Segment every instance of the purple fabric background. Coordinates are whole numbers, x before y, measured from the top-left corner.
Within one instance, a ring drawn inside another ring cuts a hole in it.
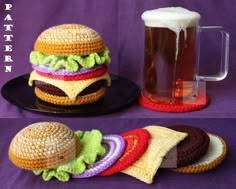
[[[144,26],[140,16],[145,10],[169,6],[182,6],[191,10],[199,12],[202,16],[200,25],[222,25],[231,34],[230,57],[230,67],[228,77],[223,81],[207,83],[207,92],[211,98],[211,102],[209,107],[203,110],[195,112],[180,114],[156,112],[134,105],[127,109],[104,117],[120,117],[124,118],[153,117],[159,118],[164,117],[168,118],[189,117],[236,117],[236,86],[234,81],[236,80],[236,64],[233,63],[236,58],[236,44],[235,40],[236,34],[235,23],[236,11],[236,1],[232,0],[224,1],[219,1],[210,0],[206,1],[202,0],[195,1],[183,0],[150,0],[146,1],[140,0],[102,0],[98,1],[92,0],[62,0],[58,1],[54,0],[48,1],[44,0],[40,1],[23,0],[19,1],[13,0],[1,0],[0,5],[0,35],[2,39],[0,41],[0,72],[1,76],[0,87],[7,81],[17,76],[31,72],[31,67],[28,60],[29,54],[33,47],[34,42],[36,38],[42,31],[51,26],[66,23],[76,23],[85,24],[95,29],[100,33],[111,52],[112,63],[109,67],[111,73],[119,74],[141,85],[142,78],[141,71],[143,63],[144,30]],[[209,36],[202,42],[201,59],[201,73],[215,73],[218,68],[219,58],[219,44],[220,40],[214,36]],[[4,8],[5,2],[14,4],[12,10],[9,12],[12,16],[14,25],[12,34],[14,35],[13,42],[13,52],[11,54],[14,61],[12,73],[4,73],[3,52],[5,42],[3,36],[6,33],[3,26],[5,17],[8,13]],[[22,110],[8,103],[4,99],[0,98],[0,117],[42,117],[40,115]]]
[[[165,169],[159,169],[154,179],[153,184],[149,185],[127,175],[120,173],[106,177],[100,177],[98,176],[86,179],[74,179],[67,183],[60,182],[55,179],[49,182],[44,182],[40,176],[36,176],[31,172],[15,167],[8,159],[8,155],[7,155],[9,144],[11,140],[17,132],[27,125],[42,120],[22,119],[1,119],[0,146],[1,151],[0,162],[0,185],[2,189],[10,189],[14,188],[21,189],[42,189],[47,188],[54,189],[71,188],[69,189],[88,188],[98,189],[101,188],[105,189],[110,188],[117,189],[122,187],[124,189],[132,188],[139,189],[169,189],[173,188],[184,189],[208,189],[214,188],[223,189],[227,188],[232,189],[236,188],[236,183],[235,179],[236,175],[236,166],[235,162],[236,156],[236,147],[235,138],[236,128],[234,119],[181,119],[128,119],[91,119],[87,120],[83,119],[76,119],[72,120],[66,119],[61,120],[53,118],[49,120],[55,120],[66,124],[74,130],[90,130],[94,128],[100,129],[105,134],[119,134],[137,128],[141,128],[150,125],[156,125],[169,126],[175,124],[186,124],[201,128],[208,132],[217,134],[224,138],[228,146],[228,153],[224,162],[215,169],[201,174],[189,174],[175,173]]]

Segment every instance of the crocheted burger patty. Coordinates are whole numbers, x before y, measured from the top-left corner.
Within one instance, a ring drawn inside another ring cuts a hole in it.
[[[48,84],[44,82],[39,81],[35,81],[34,83],[36,87],[38,87],[41,91],[52,95],[59,96],[67,96],[64,91],[50,84]],[[97,91],[102,88],[107,86],[107,82],[105,80],[101,80],[92,84],[83,90],[79,95],[81,96],[96,92]]]
[[[71,100],[75,100],[78,94],[79,94],[86,88],[92,84],[100,80],[106,80],[107,82],[107,86],[110,86],[111,82],[111,81],[110,77],[108,73],[106,73],[100,76],[84,80],[72,81],[67,81],[57,80],[45,77],[40,75],[35,71],[33,71],[32,73],[31,71],[30,77],[28,83],[31,87],[33,84],[35,80],[43,82],[50,84],[64,91]]]
[[[177,167],[180,167],[188,165],[192,163],[200,158],[207,152],[209,145],[209,136],[203,131],[201,129],[185,125],[177,125],[168,127],[176,131],[183,132],[188,134],[188,137],[180,143],[177,146]]]
[[[46,93],[41,91],[41,90],[36,87],[34,91],[37,97],[43,101],[56,105],[71,106],[86,104],[92,103],[97,101],[104,97],[106,89],[104,87],[93,93],[87,94],[88,95],[79,96],[79,95],[74,99],[70,99],[69,97],[57,96]]]
[[[208,133],[208,135],[210,139],[209,147],[207,153],[199,159],[193,163],[189,165],[174,169],[171,169],[172,171],[184,173],[199,173],[211,170],[218,166],[224,160],[227,153],[227,146],[224,140],[224,139],[219,136],[214,134]]]

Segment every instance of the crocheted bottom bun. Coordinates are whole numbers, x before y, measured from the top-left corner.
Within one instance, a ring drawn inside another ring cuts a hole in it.
[[[8,154],[10,159],[12,163],[19,167],[30,170],[34,170],[51,168],[65,163],[75,158],[80,150],[80,141],[73,131],[63,124],[56,122],[39,122],[30,125],[24,128],[19,132],[16,135],[12,140],[10,145]]]
[[[34,91],[37,97],[42,100],[49,103],[57,105],[70,106],[75,105],[79,105],[92,103],[97,101],[104,97],[106,90],[106,89],[107,88],[103,87],[97,91],[93,93],[81,96],[76,96],[78,97],[74,100],[69,99],[69,97],[63,96],[58,96],[46,93],[42,91],[37,87],[36,86]]]
[[[173,171],[183,173],[199,173],[211,170],[218,166],[218,165],[222,163],[222,162],[225,158],[227,153],[227,146],[225,142],[221,137],[214,134],[207,133],[210,139],[210,143],[209,148],[206,154],[201,158],[190,165],[174,169],[170,169]]]

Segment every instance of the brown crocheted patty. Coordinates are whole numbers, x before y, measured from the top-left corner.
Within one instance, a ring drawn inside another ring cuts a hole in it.
[[[50,103],[54,105],[71,106],[73,106],[85,104],[89,104],[97,101],[104,97],[106,91],[106,87],[103,87],[101,88],[97,91],[96,92],[85,95],[79,95],[75,98],[77,99],[70,99],[69,97],[65,96],[58,96],[49,94],[42,91],[37,87],[36,86],[34,91],[36,96],[40,99],[46,102]]]
[[[168,127],[176,131],[183,132],[188,134],[188,137],[177,145],[177,167],[185,166],[190,164],[202,157],[207,152],[209,145],[209,136],[202,130],[201,129],[190,126],[184,125],[176,125],[174,126]]]
[[[64,91],[52,85],[48,84],[44,82],[39,81],[35,81],[35,86],[39,88],[42,91],[49,94],[57,96],[63,96],[63,97],[67,96]],[[83,90],[79,95],[81,96],[93,93],[97,91],[103,87],[105,87],[107,86],[107,82],[104,80],[100,80],[92,84]]]

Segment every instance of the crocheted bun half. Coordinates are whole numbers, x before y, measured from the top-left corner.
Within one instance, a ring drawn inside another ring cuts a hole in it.
[[[9,149],[9,159],[17,166],[25,169],[34,170],[50,168],[63,164],[73,159],[80,150],[80,142],[72,130],[65,125],[60,123],[54,122],[39,122],[30,125],[26,127],[16,134],[16,135],[12,140]]]
[[[102,39],[98,33],[94,30],[84,25],[76,24],[64,24],[62,25],[54,26],[47,29],[39,35],[36,41],[35,40],[34,48],[35,50],[45,54],[62,55],[87,55],[91,53],[100,52],[104,50],[105,49],[105,45]]]

